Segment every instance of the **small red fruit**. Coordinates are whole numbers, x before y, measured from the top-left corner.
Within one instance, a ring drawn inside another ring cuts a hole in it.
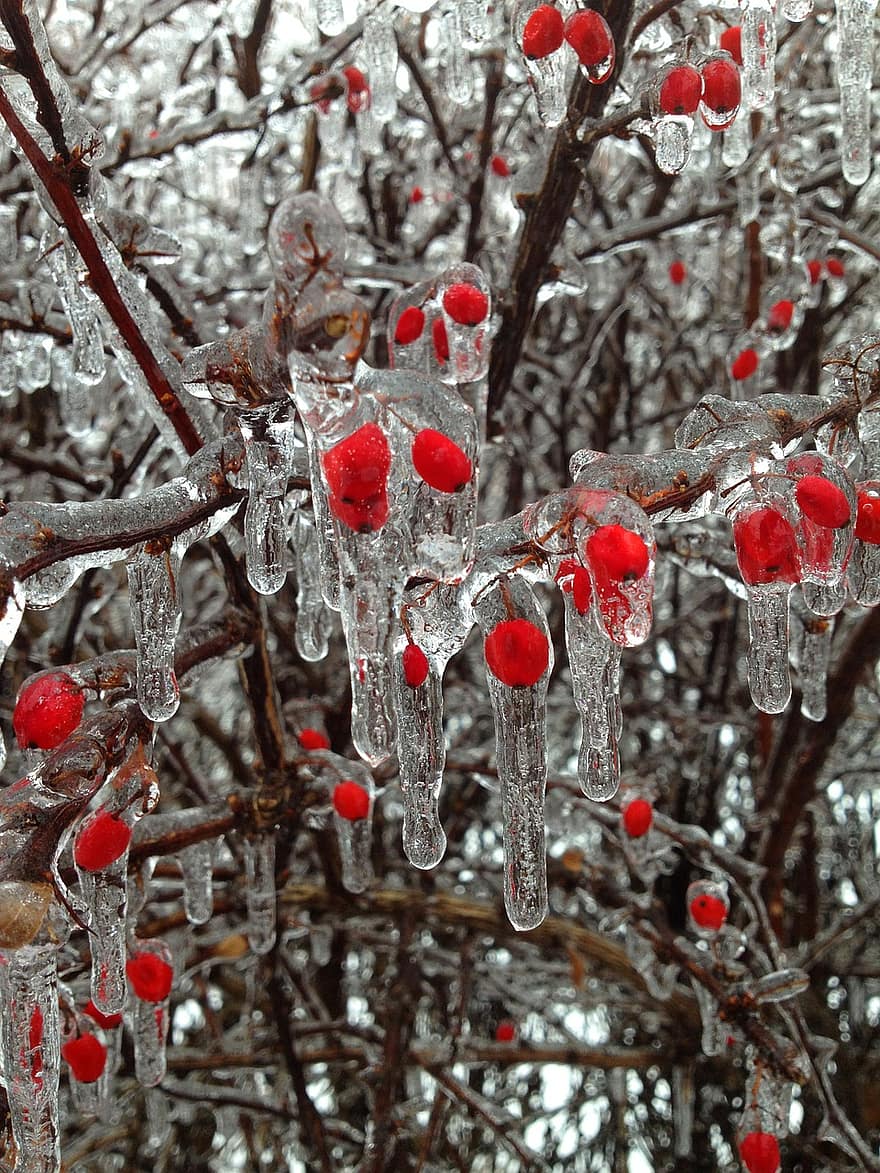
[[[436,359],[440,364],[444,364],[448,361],[450,353],[449,350],[448,337],[444,321],[441,317],[436,317],[432,324],[432,340]]]
[[[646,799],[636,798],[629,802],[622,810],[622,821],[625,832],[630,838],[641,838],[650,830],[653,820],[653,807]]]
[[[697,109],[703,93],[703,78],[697,69],[690,65],[680,65],[670,70],[662,82],[659,95],[659,105],[663,113],[669,115],[692,115]]]
[[[829,276],[836,279],[842,279],[845,275],[845,268],[842,262],[836,258],[829,258],[826,262],[826,269]]]
[[[851,518],[851,509],[845,494],[841,488],[822,476],[804,476],[796,484],[795,495],[798,506],[805,517],[818,525],[833,529],[837,529],[847,525]]]
[[[465,282],[460,282],[452,285],[443,293],[442,303],[445,311],[458,325],[475,326],[482,322],[488,314],[489,304],[486,294],[472,284]]]
[[[350,112],[357,113],[369,108],[370,102],[370,88],[366,77],[360,69],[351,65],[345,67],[342,71],[348,82],[347,105]]]
[[[423,650],[414,643],[410,643],[404,650],[402,656],[402,664],[405,681],[410,688],[415,689],[421,686],[427,678],[429,673],[429,662]]]
[[[298,736],[300,747],[307,751],[320,750],[329,749],[331,744],[329,738],[321,731],[311,728],[306,728],[301,731]]]
[[[421,429],[414,438],[411,451],[412,462],[416,472],[427,484],[441,492],[452,493],[459,491],[471,480],[473,473],[471,462],[462,449],[444,434],[433,429]]]
[[[790,327],[794,312],[794,302],[788,299],[781,299],[772,305],[767,316],[767,327],[769,331],[776,333],[782,333]]]
[[[588,69],[607,63],[607,68],[601,77],[593,80],[603,81],[613,67],[615,51],[613,35],[607,22],[600,13],[588,9],[575,11],[566,21],[564,27],[564,38],[574,50],[581,64]]]
[[[411,204],[419,204],[425,199],[423,189],[417,185],[412,188],[410,193],[409,200]]]
[[[103,1073],[106,1065],[107,1049],[96,1036],[85,1032],[77,1038],[69,1041],[61,1048],[61,1054],[70,1067],[72,1075],[78,1082],[88,1084],[96,1082]]]
[[[705,106],[719,116],[734,115],[741,103],[741,83],[739,71],[733,62],[720,57],[707,63],[702,69],[703,89],[702,100]]]
[[[124,821],[105,809],[100,809],[80,828],[74,843],[74,860],[78,867],[90,872],[101,870],[119,859],[129,846],[132,835],[131,829]]]
[[[523,30],[522,41],[523,52],[526,57],[534,59],[544,58],[560,48],[564,38],[564,22],[562,14],[553,6],[545,4],[538,7],[530,15]]]
[[[347,503],[332,495],[328,495],[328,505],[331,512],[338,520],[356,532],[364,534],[380,530],[387,520],[390,512],[387,493],[384,492],[363,502]]]
[[[742,36],[741,26],[734,26],[727,29],[721,34],[720,41],[720,45],[721,49],[728,52],[738,66],[742,67],[743,63],[741,42]]]
[[[642,577],[648,568],[649,562],[648,548],[640,536],[620,525],[602,525],[592,533],[586,544],[586,554],[594,573],[603,572],[612,581],[628,584]]]
[[[509,1043],[515,1040],[516,1034],[516,1028],[514,1023],[509,1020],[503,1020],[496,1026],[495,1037],[496,1041],[500,1043]]]
[[[116,1013],[108,1015],[101,1012],[96,1006],[94,1002],[90,999],[84,1008],[84,1013],[95,1021],[98,1025],[104,1029],[114,1029],[120,1025],[122,1021],[122,1017],[121,1013]]]
[[[171,990],[174,973],[172,966],[156,953],[142,952],[131,957],[126,963],[126,973],[130,984],[136,996],[145,1002],[160,1003],[167,998]]]
[[[85,702],[82,690],[67,673],[51,672],[39,676],[22,689],[17,699],[13,715],[13,726],[19,746],[23,748],[55,749],[80,725]]]
[[[786,518],[772,507],[763,507],[735,519],[733,530],[734,541],[739,568],[744,582],[749,586],[780,581],[794,583],[799,582],[801,577],[797,544],[793,528]]]
[[[411,306],[404,310],[398,319],[395,329],[394,342],[401,345],[408,345],[417,340],[423,332],[425,321],[425,314],[419,307]]]
[[[365,819],[369,813],[370,801],[367,791],[357,783],[352,780],[344,780],[336,785],[333,792],[332,800],[335,811],[342,818],[349,821],[360,821]]]
[[[547,669],[549,662],[549,647],[547,639],[543,632],[528,620],[521,618],[499,622],[486,638],[484,646],[484,654],[489,671],[502,683],[510,687],[530,687],[538,681]]]
[[[858,495],[858,506],[855,536],[861,541],[871,545],[880,545],[880,498],[862,489]]]
[[[722,899],[709,893],[701,893],[692,899],[689,908],[692,919],[699,927],[714,932],[718,932],[727,919],[727,905]]]
[[[822,262],[814,259],[806,262],[806,266],[811,285],[815,285],[819,283],[822,277]]]
[[[346,504],[365,504],[384,493],[391,464],[391,452],[384,432],[374,423],[367,423],[329,449],[321,458],[330,493]]]
[[[504,157],[496,154],[492,156],[490,163],[490,168],[495,175],[501,178],[508,178],[510,175],[510,168]]]
[[[739,1145],[739,1151],[742,1161],[749,1173],[777,1173],[780,1167],[781,1159],[779,1145],[776,1137],[768,1133],[754,1131],[745,1135]]]
[[[759,358],[757,352],[751,348],[746,348],[739,353],[731,365],[731,375],[734,380],[741,381],[750,377],[757,371],[759,364]]]
[[[584,615],[589,611],[592,595],[592,585],[588,571],[578,560],[569,558],[562,561],[556,573],[555,578],[564,593],[571,593],[575,607],[579,614]]]
[[[669,277],[672,284],[679,286],[683,284],[687,277],[687,270],[685,265],[681,260],[676,260],[671,263],[669,267]]]

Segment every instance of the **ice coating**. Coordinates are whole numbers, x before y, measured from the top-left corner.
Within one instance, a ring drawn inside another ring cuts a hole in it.
[[[46,233],[40,243],[70,324],[74,340],[71,371],[80,384],[91,386],[99,384],[105,376],[104,342],[99,319],[89,298],[80,284],[76,273],[75,264],[66,240],[52,241],[51,234]]]
[[[453,11],[446,13],[443,18],[444,31],[446,44],[446,60],[445,79],[446,91],[453,102],[465,106],[472,100],[474,89],[473,67],[465,44],[462,14],[460,8],[456,7]]]
[[[818,618],[814,620],[805,620],[801,641],[798,675],[802,696],[800,713],[809,720],[819,722],[824,720],[827,714],[827,699],[826,686],[833,631],[832,625],[827,619]]]
[[[127,565],[132,623],[138,652],[137,665],[137,689],[138,701],[145,716],[154,721],[164,721],[173,716],[179,706],[179,688],[174,668],[175,641],[180,626],[182,611],[177,585],[181,559],[177,543],[171,543],[165,548],[158,542],[132,552]]]
[[[654,125],[655,160],[659,169],[665,174],[672,175],[678,174],[686,167],[690,157],[691,142],[693,133],[693,119],[686,116],[677,116],[665,115],[658,118]]]
[[[388,14],[384,12],[370,14],[364,21],[362,47],[363,56],[372,91],[372,107],[375,118],[381,122],[391,121],[397,109],[397,89],[396,74],[398,62],[398,50],[393,24]]]
[[[294,442],[292,405],[286,401],[281,404],[239,414],[239,424],[245,449],[248,486],[248,498],[244,519],[247,577],[253,588],[263,595],[275,594],[284,583],[287,572],[287,530],[284,507],[287,484],[293,466]]]
[[[742,20],[743,92],[744,102],[749,109],[759,109],[772,102],[775,90],[776,18],[774,9],[767,0],[749,0],[743,9]]]
[[[135,1064],[135,1074],[138,1081],[145,1088],[157,1086],[165,1076],[166,1066],[166,1043],[169,1025],[169,996],[153,1001],[138,997],[132,989],[129,998],[127,1012],[134,1040]],[[135,941],[134,960],[145,954],[155,954],[165,965],[173,967],[171,951],[164,941],[156,939],[139,939]]]
[[[748,616],[749,638],[748,675],[751,697],[757,707],[766,713],[778,713],[784,710],[791,696],[791,682],[788,664],[788,626],[791,585],[786,583],[770,583],[748,586]]]
[[[188,922],[194,925],[206,924],[210,919],[213,909],[213,846],[211,842],[200,842],[191,845],[181,850],[178,854],[183,880],[183,898],[184,908]]]
[[[538,0],[519,0],[513,12],[513,38],[529,77],[529,82],[535,97],[538,115],[542,125],[549,129],[559,126],[565,117],[567,106],[566,81],[566,46],[540,57],[529,56],[523,50],[523,32],[529,18],[540,5]]]
[[[275,866],[275,837],[270,833],[257,833],[245,839],[242,844],[245,867],[247,918],[246,930],[250,946],[254,953],[265,954],[271,950],[276,940],[276,889]]]
[[[316,525],[303,508],[296,508],[292,523],[291,540],[294,552],[297,589],[297,605],[295,642],[298,653],[305,660],[311,662],[319,661],[327,655],[333,622],[331,613],[322,593],[322,586],[326,580],[321,573],[321,556]],[[338,588],[338,564],[334,556],[333,563]]]

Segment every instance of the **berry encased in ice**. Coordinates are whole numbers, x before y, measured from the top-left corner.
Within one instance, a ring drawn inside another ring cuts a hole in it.
[[[471,461],[459,446],[447,436],[435,429],[423,429],[415,436],[411,450],[412,461],[416,472],[427,484],[441,492],[448,493],[458,492],[472,479],[473,471]]]
[[[74,843],[74,860],[78,867],[89,872],[95,872],[107,867],[122,856],[130,844],[132,832],[128,824],[106,809],[100,809],[79,830]]]
[[[455,323],[466,326],[476,326],[486,319],[489,309],[489,301],[485,293],[476,286],[467,282],[459,282],[447,287],[442,298],[443,309]]]
[[[796,484],[795,497],[799,508],[804,516],[817,525],[837,530],[847,525],[851,518],[851,510],[846,495],[841,488],[823,476],[813,475],[801,478]]]
[[[133,992],[141,1000],[152,1003],[160,1003],[168,997],[172,986],[174,974],[172,966],[156,953],[142,952],[131,957],[126,963],[126,973]]]
[[[641,838],[650,830],[653,820],[653,807],[646,799],[636,798],[629,802],[622,810],[622,824],[627,835],[631,838]]]
[[[342,818],[348,821],[360,821],[367,818],[370,807],[370,800],[368,792],[361,786],[353,780],[344,780],[336,785],[333,791],[332,800],[335,811]]]
[[[502,683],[510,687],[530,687],[538,681],[547,669],[549,662],[549,647],[547,639],[543,631],[526,619],[520,618],[499,622],[486,638],[484,646],[485,659],[490,672]]]
[[[402,653],[402,664],[405,681],[410,688],[415,689],[421,686],[427,678],[429,673],[429,662],[423,650],[414,643],[409,643]]]
[[[13,726],[20,748],[55,749],[80,725],[85,702],[82,690],[67,673],[51,672],[39,676],[23,688],[18,696],[13,714]]]
[[[70,1067],[72,1075],[78,1082],[88,1084],[96,1082],[105,1070],[107,1054],[107,1049],[95,1035],[84,1033],[64,1044],[61,1049],[61,1054]]]
[[[703,93],[703,79],[699,71],[691,65],[684,64],[671,69],[661,84],[659,95],[660,110],[666,115],[689,116],[696,112]]]
[[[522,49],[525,56],[532,59],[545,58],[560,48],[564,38],[564,20],[560,11],[551,5],[544,4],[535,9],[526,20],[522,36]]]
[[[778,582],[798,583],[801,578],[801,572],[797,542],[794,530],[788,520],[777,510],[770,507],[761,507],[735,519],[733,530],[734,542],[739,569],[744,582],[748,585],[756,585]]]

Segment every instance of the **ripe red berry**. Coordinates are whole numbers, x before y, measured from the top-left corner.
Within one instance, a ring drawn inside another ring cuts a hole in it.
[[[60,745],[80,724],[85,703],[82,689],[64,672],[51,672],[39,676],[22,689],[17,699],[13,715],[13,726],[19,746],[25,748],[53,749]]]
[[[731,121],[739,107],[741,100],[741,82],[738,68],[733,62],[722,58],[717,58],[708,62],[702,69],[703,88],[702,101],[706,107],[721,119],[730,114]],[[710,126],[714,129],[723,129],[729,122],[715,122],[714,118]]]
[[[370,103],[370,88],[366,76],[359,68],[350,65],[345,67],[342,71],[348,82],[347,105],[350,112],[358,113],[368,108]]]
[[[528,620],[521,618],[499,622],[486,638],[484,646],[484,653],[487,665],[492,674],[502,683],[511,687],[530,687],[538,681],[547,669],[549,662],[549,647],[547,639],[543,632]]]
[[[503,1020],[497,1024],[495,1032],[495,1038],[498,1043],[509,1043],[515,1040],[516,1034],[516,1028],[514,1023],[509,1020]]]
[[[684,283],[687,277],[687,270],[685,265],[681,260],[676,260],[671,263],[669,267],[669,277],[672,284],[678,286]]]
[[[442,303],[445,311],[458,325],[475,326],[482,322],[488,314],[489,304],[487,296],[478,287],[466,282],[460,282],[452,285],[443,293]]]
[[[820,282],[822,275],[822,262],[814,259],[806,262],[806,267],[811,285],[815,285]]]
[[[508,164],[504,157],[496,154],[492,156],[490,163],[490,168],[495,175],[501,178],[508,178],[510,175],[510,169]]]
[[[336,785],[333,792],[332,800],[335,811],[340,817],[349,821],[360,821],[366,818],[369,812],[370,800],[367,791],[357,783],[352,780],[344,780]]]
[[[420,204],[424,199],[424,194],[423,189],[417,185],[412,188],[409,199],[411,204]]]
[[[131,957],[126,963],[126,973],[130,984],[136,996],[145,1002],[160,1003],[167,998],[171,990],[174,973],[172,966],[156,953],[142,952]]]
[[[449,350],[448,337],[444,321],[441,317],[436,317],[432,324],[432,339],[435,356],[437,360],[440,364],[445,364],[449,358]]]
[[[782,333],[790,327],[794,312],[794,302],[788,299],[781,299],[771,306],[767,316],[767,327],[769,331],[776,333]]]
[[[741,42],[742,38],[742,33],[741,26],[734,26],[723,31],[720,38],[720,45],[721,49],[729,53],[738,66],[742,67],[743,63]]]
[[[128,848],[132,835],[131,829],[124,821],[105,809],[100,809],[80,828],[74,843],[74,860],[78,867],[90,872],[101,870],[120,858]]]
[[[777,1173],[780,1167],[781,1159],[779,1145],[776,1137],[768,1133],[754,1131],[745,1135],[739,1145],[739,1151],[742,1161],[749,1173]]]
[[[851,518],[851,509],[845,494],[841,488],[822,476],[813,475],[804,477],[797,482],[795,495],[798,506],[805,517],[818,525],[833,529],[837,529],[847,525]]]
[[[328,505],[331,512],[340,521],[355,532],[366,534],[381,529],[387,520],[390,512],[387,493],[383,492],[374,497],[362,502],[346,503],[332,494],[328,495]]]
[[[727,919],[727,906],[724,900],[709,893],[701,893],[692,899],[689,908],[692,919],[699,927],[714,932],[718,932]]]
[[[590,606],[592,595],[592,585],[588,570],[579,562],[575,559],[565,559],[560,564],[555,577],[564,593],[571,593],[576,610],[582,615],[586,614]]]
[[[427,678],[429,673],[429,662],[423,650],[414,643],[409,643],[402,653],[402,664],[405,681],[409,687],[415,689],[421,686]]]
[[[104,1029],[114,1029],[120,1025],[122,1021],[122,1017],[121,1013],[116,1013],[107,1015],[101,1012],[97,1007],[94,1002],[90,999],[84,1008],[84,1013],[93,1019],[97,1024]]]
[[[561,13],[551,5],[544,4],[538,7],[530,15],[523,30],[522,41],[523,52],[526,57],[534,59],[544,58],[560,48],[564,38],[564,21]]]
[[[420,337],[424,329],[425,319],[424,313],[419,307],[411,306],[404,310],[398,319],[395,329],[394,338],[395,343],[402,345],[409,345]]]
[[[757,371],[759,364],[759,358],[757,352],[752,348],[744,348],[737,356],[731,365],[731,375],[734,380],[741,381],[750,377]]]
[[[797,544],[793,528],[786,518],[772,507],[764,507],[752,511],[745,516],[736,518],[733,529],[734,542],[740,571],[744,582],[750,586],[780,581],[794,583],[800,581],[801,576]]]
[[[78,1082],[88,1084],[96,1082],[103,1073],[106,1065],[107,1049],[96,1036],[85,1032],[77,1038],[69,1041],[61,1048],[61,1054],[70,1067],[72,1075]]]
[[[837,258],[828,258],[826,262],[826,269],[829,276],[836,279],[842,279],[845,275],[845,268],[842,262]]]
[[[650,830],[653,820],[653,807],[646,799],[636,798],[629,802],[622,810],[622,821],[625,832],[630,838],[641,838]]]
[[[384,432],[374,423],[367,423],[328,450],[321,458],[330,493],[346,504],[360,504],[368,502],[385,492],[388,474],[391,466],[391,452]]]
[[[856,538],[863,542],[873,545],[880,545],[880,498],[862,489],[858,495],[858,506],[855,533]]]
[[[648,570],[649,560],[648,548],[640,536],[620,525],[602,525],[592,533],[586,544],[586,554],[594,573],[602,572],[611,580],[618,583],[630,583],[641,577]]]
[[[301,748],[308,751],[329,749],[331,744],[329,738],[321,731],[311,728],[306,728],[301,731],[298,736],[298,740]]]
[[[423,429],[416,434],[411,450],[412,461],[416,472],[427,484],[441,492],[452,493],[459,491],[471,480],[473,473],[471,461],[457,444],[444,434],[433,429]]]
[[[601,75],[590,78],[595,83],[604,81],[610,73],[614,64],[615,48],[613,35],[607,22],[600,13],[588,9],[575,11],[566,21],[564,27],[564,38],[574,50],[581,64],[589,71],[598,66],[602,66]]]
[[[692,115],[697,109],[703,93],[703,78],[695,67],[685,64],[671,69],[664,79],[660,87],[659,100],[660,109],[667,115]]]

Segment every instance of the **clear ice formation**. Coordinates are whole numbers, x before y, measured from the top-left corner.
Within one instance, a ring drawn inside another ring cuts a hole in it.
[[[254,834],[242,841],[242,848],[245,864],[247,917],[246,930],[251,949],[258,954],[267,954],[272,948],[276,939],[276,890],[275,867],[275,836],[271,832]]]

